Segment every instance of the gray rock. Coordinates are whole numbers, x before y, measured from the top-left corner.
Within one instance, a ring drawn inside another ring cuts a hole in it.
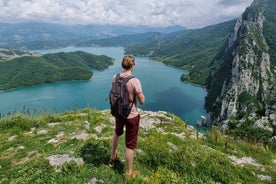
[[[95,179],[97,178],[92,178],[89,182],[88,184],[100,184],[105,182],[101,180],[99,180]]]
[[[271,121],[273,126],[276,127],[276,114],[274,113],[272,114],[270,114],[269,118]]]
[[[15,135],[10,137],[9,136],[8,141],[12,141],[16,139],[16,138],[19,136]]]
[[[60,123],[48,123],[48,127],[53,127],[59,124]]]
[[[269,121],[268,122],[268,117],[262,117],[262,118],[257,120],[256,122],[255,120],[255,123],[253,127],[256,128],[260,128],[268,131],[273,132],[273,128],[269,125],[271,125]]]
[[[75,162],[79,165],[85,164],[84,163],[84,162],[82,158],[78,158],[70,157],[69,155],[65,154],[60,154],[62,155],[58,154],[60,155],[53,155],[46,158],[49,162],[49,164],[53,167],[55,167],[60,166],[66,163],[70,163],[68,162],[73,161]]]
[[[257,175],[258,178],[263,181],[266,180],[267,181],[271,181],[272,180],[271,176],[259,175]]]
[[[270,138],[269,141],[273,143],[276,143],[276,136],[274,136]]]
[[[79,134],[74,136],[73,138],[75,138],[79,140],[86,140],[89,135],[88,133],[83,132]]]
[[[89,130],[90,128],[90,123],[88,121],[84,121],[84,124],[83,122],[85,129]]]
[[[95,131],[99,133],[103,132],[101,131],[106,127],[103,125],[99,126],[98,126],[94,128]]]
[[[46,130],[41,130],[36,133],[39,135],[45,135],[49,132]]]

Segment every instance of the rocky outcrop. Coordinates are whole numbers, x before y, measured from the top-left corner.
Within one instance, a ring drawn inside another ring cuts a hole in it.
[[[251,8],[257,6],[259,8],[259,12],[256,16],[252,17],[249,15],[250,11],[250,8],[239,18],[236,25],[233,33],[228,42],[228,46],[232,46],[227,49],[226,52],[232,52],[233,60],[232,59],[231,77],[229,82],[222,92],[222,101],[220,117],[228,117],[232,115],[237,115],[238,110],[249,110],[246,105],[241,104],[242,99],[238,99],[242,93],[247,93],[252,96],[257,97],[258,101],[262,102],[266,102],[267,100],[270,85],[268,81],[271,75],[270,68],[270,57],[268,51],[269,48],[262,34],[263,23],[265,19],[264,15],[265,7],[259,7],[259,4],[255,2],[253,3]],[[259,37],[258,41],[255,37],[257,34]]]
[[[250,7],[248,7],[242,15],[237,19],[236,24],[232,33],[229,37],[228,41],[225,47],[224,54],[220,59],[221,65],[220,71],[213,71],[209,88],[220,88],[215,100],[213,97],[212,106],[219,110],[215,113],[213,113],[213,119],[217,122],[222,122],[232,117],[237,117],[243,112],[249,114],[257,114],[255,121],[259,125],[255,127],[265,127],[271,129],[273,124],[275,128],[276,116],[276,94],[275,67],[271,63],[271,58],[269,50],[271,49],[266,40],[263,33],[264,28],[264,24],[266,20],[265,12],[270,2],[269,0],[255,0]],[[213,108],[209,106],[207,108],[211,113]],[[212,95],[212,90],[207,97]],[[271,124],[267,125],[267,120]],[[267,119],[264,123],[263,119]],[[220,82],[217,78],[220,78]],[[220,72],[224,70],[225,72]]]

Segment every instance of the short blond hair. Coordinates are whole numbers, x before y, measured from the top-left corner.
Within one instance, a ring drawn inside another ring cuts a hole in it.
[[[124,56],[123,60],[122,58],[122,64],[121,62],[122,68],[123,68],[127,70],[131,68],[131,67],[135,65],[135,58],[133,56],[127,55],[128,56]]]

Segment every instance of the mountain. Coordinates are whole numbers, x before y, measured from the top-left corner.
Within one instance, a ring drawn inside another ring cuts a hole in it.
[[[167,33],[153,32],[146,32],[148,33],[143,33],[127,35],[117,36],[109,38],[98,39],[94,39],[90,40],[77,44],[77,46],[87,47],[92,46],[99,46],[103,47],[112,46],[121,46],[127,48],[125,47],[133,46],[146,43],[151,41],[158,40],[165,36],[166,34]]]
[[[106,38],[123,35],[131,34],[135,34],[149,32],[157,32],[166,33],[185,29],[180,26],[160,27],[138,26],[131,26],[109,25],[64,25],[58,24],[38,23],[34,22],[32,23],[22,23],[14,24],[0,23],[0,46],[9,48],[30,50],[47,49],[52,48],[65,47],[69,45],[74,45],[78,43],[93,39]]]
[[[45,83],[50,83],[62,81],[75,80],[88,80],[92,78],[93,72],[88,68],[93,68],[99,70],[103,70],[109,67],[108,66],[113,64],[113,59],[106,56],[99,56],[79,51],[78,52],[64,53],[64,52],[52,54],[39,55],[35,56],[22,56],[14,59],[6,60],[2,60],[0,63],[0,90],[7,90],[24,86],[31,86],[40,84]]]
[[[178,67],[185,69],[189,71],[188,75],[183,75],[182,80],[201,85],[205,85],[206,81],[211,70],[210,67],[211,64],[218,53],[224,45],[234,26],[235,20],[229,21],[199,29],[178,31],[161,36],[157,39],[152,39],[140,44],[130,45],[125,48],[126,53],[130,53],[134,55],[144,55],[148,56],[152,59],[170,65]]]
[[[226,129],[236,128],[241,130],[244,125],[251,130],[257,127],[261,127],[271,135],[275,135],[276,125],[276,59],[275,55],[276,51],[276,2],[271,0],[256,0],[245,11],[236,22],[235,26],[232,33],[229,37],[227,43],[223,49],[223,54],[215,60],[212,66],[213,68],[209,80],[207,84],[208,94],[206,98],[206,106],[212,117],[212,119]]]
[[[187,125],[177,116],[164,112],[140,111],[141,115],[138,144],[134,160],[133,167],[141,171],[141,176],[127,181],[124,174],[126,170],[124,157],[125,149],[125,144],[123,136],[118,145],[118,157],[113,168],[108,168],[111,146],[111,140],[114,130],[115,119],[111,115],[109,110],[100,111],[93,109],[77,109],[59,114],[49,114],[34,116],[19,114],[12,115],[0,119],[0,184],[20,183],[72,183],[76,184],[109,183],[157,184],[162,183],[175,184],[186,183],[190,184],[221,183],[275,184],[276,178],[276,156],[270,145],[253,144],[227,136],[215,129],[207,133],[197,132],[194,128]],[[24,110],[28,113],[28,109]]]

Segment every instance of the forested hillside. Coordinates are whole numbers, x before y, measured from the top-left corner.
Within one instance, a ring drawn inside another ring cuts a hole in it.
[[[188,76],[181,76],[182,80],[191,82],[197,84],[204,85],[208,76],[210,72],[210,66],[213,61],[223,47],[234,26],[235,20],[230,21],[215,25],[206,27],[205,28],[186,31],[172,33],[163,38],[159,40],[144,44],[136,46],[126,48],[126,53],[131,53],[135,55],[147,55],[152,59],[166,64],[175,66],[180,67],[189,71]]]
[[[39,84],[44,83],[48,83],[71,80],[88,80],[92,78],[93,72],[89,68],[100,70],[108,69],[108,66],[113,64],[112,58],[105,56],[99,56],[83,52],[77,51],[79,52],[65,53],[48,54],[41,56],[37,57],[25,56],[11,60],[7,60],[0,62],[0,90],[6,90],[24,86],[30,86]]]

